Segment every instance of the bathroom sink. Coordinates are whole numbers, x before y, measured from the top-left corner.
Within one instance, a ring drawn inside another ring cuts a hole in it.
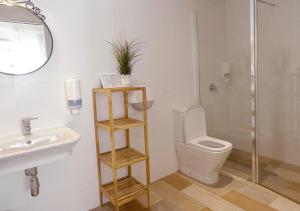
[[[20,133],[17,133],[12,135],[0,137],[0,175],[7,174],[13,172],[19,171],[49,163],[63,158],[71,154],[74,146],[78,141],[80,137],[80,135],[74,131],[67,127],[63,126],[64,127],[55,127],[37,130],[33,130],[31,135],[25,136]]]

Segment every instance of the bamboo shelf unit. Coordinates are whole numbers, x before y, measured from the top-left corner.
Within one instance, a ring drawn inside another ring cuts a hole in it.
[[[96,151],[98,170],[99,188],[100,202],[103,207],[103,194],[108,197],[108,198],[115,208],[116,211],[119,211],[121,206],[139,197],[144,194],[147,194],[148,206],[149,210],[151,208],[150,197],[150,177],[149,156],[147,114],[146,89],[145,87],[120,87],[116,88],[93,88],[93,99],[94,119],[96,143]],[[128,94],[132,91],[141,91],[143,96],[143,120],[132,119],[128,115]],[[130,147],[130,129],[140,127],[144,128],[144,147],[145,151],[144,154]],[[124,96],[124,117],[114,119],[113,114],[113,98],[112,96],[114,92],[122,92]],[[109,119],[103,121],[98,120],[98,115],[97,94],[106,94],[108,98],[108,107]],[[146,164],[146,185],[142,184],[131,175],[131,165],[145,160]],[[101,152],[99,136],[99,129],[107,130],[110,134],[110,143],[111,151],[107,152]],[[126,147],[122,148],[116,149],[114,131],[125,130]],[[101,165],[103,163],[112,169],[112,182],[105,184],[102,183]],[[127,167],[128,176],[117,179],[117,169]]]

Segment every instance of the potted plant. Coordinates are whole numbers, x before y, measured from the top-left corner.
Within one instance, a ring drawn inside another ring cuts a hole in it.
[[[118,66],[118,70],[121,76],[121,85],[124,86],[130,86],[131,80],[131,75],[133,68],[134,64],[138,61],[138,57],[140,57],[139,50],[140,52],[140,47],[142,46],[142,42],[138,42],[137,39],[135,39],[129,42],[126,40],[122,41],[117,41],[109,42],[112,47],[114,55],[116,59]]]

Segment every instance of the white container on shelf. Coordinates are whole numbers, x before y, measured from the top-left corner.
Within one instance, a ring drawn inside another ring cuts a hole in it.
[[[139,111],[143,110],[143,95],[141,91],[132,91],[134,92],[130,92],[128,97],[128,101],[134,109]],[[146,93],[147,109],[150,109],[152,106],[154,102],[154,95],[152,90],[149,86],[143,85],[134,85],[137,86],[141,86],[146,87]]]
[[[121,86],[125,87],[129,87],[131,84],[131,75],[121,75]]]

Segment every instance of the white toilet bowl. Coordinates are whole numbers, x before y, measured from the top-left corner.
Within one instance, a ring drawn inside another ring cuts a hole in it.
[[[204,110],[200,105],[196,105],[183,109],[174,109],[174,128],[175,148],[179,159],[180,167],[180,171],[185,174],[205,183],[210,184],[216,183],[219,179],[219,171],[226,160],[232,149],[232,143],[207,136],[206,129],[205,114]]]

